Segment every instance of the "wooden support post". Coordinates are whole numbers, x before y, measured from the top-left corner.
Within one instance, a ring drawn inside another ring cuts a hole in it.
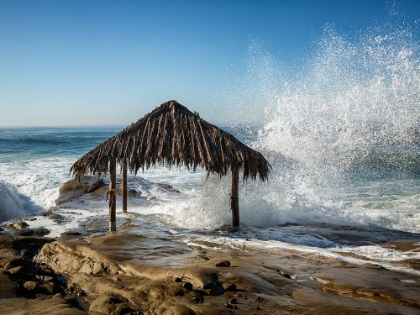
[[[116,161],[115,159],[111,159],[110,164],[110,174],[109,195],[109,213],[110,217],[109,222],[109,231],[116,231],[116,191],[115,193],[116,185]]]
[[[122,211],[123,213],[127,213],[127,166],[126,162],[123,162],[122,167],[122,207]]]
[[[238,192],[239,176],[239,172],[238,168],[235,164],[233,167],[232,165],[232,185],[231,200],[232,222],[232,231],[238,231],[239,229],[239,203]]]

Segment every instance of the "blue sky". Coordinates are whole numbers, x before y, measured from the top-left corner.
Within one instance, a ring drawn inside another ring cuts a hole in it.
[[[350,36],[375,24],[385,23],[389,16],[391,6],[387,1],[359,0],[230,1],[92,1],[82,0],[60,1],[38,1],[0,0],[0,126],[129,125],[165,101],[175,99],[193,111],[198,111],[202,118],[214,123],[227,119],[229,102],[224,96],[227,86],[235,86],[234,78],[245,71],[250,44],[256,41],[279,63],[295,63],[309,53],[321,36],[326,25],[332,25],[339,34]],[[415,26],[420,19],[420,0],[403,0],[396,3],[403,22]]]

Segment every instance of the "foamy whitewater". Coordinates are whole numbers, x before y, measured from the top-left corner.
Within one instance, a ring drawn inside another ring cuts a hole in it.
[[[398,233],[409,232],[418,238],[420,231],[420,53],[417,30],[390,18],[390,22],[382,26],[375,26],[350,38],[343,37],[328,25],[315,50],[299,66],[289,67],[265,51],[257,41],[249,46],[246,74],[229,89],[227,97],[232,111],[262,118],[251,124],[237,123],[221,127],[265,155],[273,168],[268,183],[245,181],[240,188],[241,231],[234,235],[227,233],[223,226],[230,224],[229,198],[231,177],[207,176],[203,169],[194,173],[182,168],[169,170],[159,166],[138,174],[148,182],[130,181],[143,196],[155,195],[160,201],[153,204],[131,203],[128,214],[120,217],[133,217],[142,228],[158,233],[186,233],[188,242],[194,243],[194,238],[218,237],[221,245],[241,248],[240,237],[254,240],[252,246],[274,249],[290,246],[303,251],[316,251],[325,255],[335,255],[339,252],[353,251],[384,263],[406,258],[407,253],[399,253],[365,242],[358,247],[346,245],[346,239],[340,239],[336,226],[359,235],[372,231],[372,243],[398,239]],[[70,178],[69,167],[81,156],[126,126],[113,127],[59,128],[0,128],[0,222],[29,213],[39,213],[53,206],[60,186]],[[44,225],[52,230],[50,236],[57,236],[63,231],[75,228],[91,216],[107,216],[107,202],[91,204],[90,211],[78,208],[77,203],[66,209],[68,220],[60,225],[49,226],[42,220],[29,222],[32,227]],[[172,194],[159,190],[155,183],[167,183],[182,192]],[[411,253],[409,258],[420,258],[420,253]],[[182,104],[193,110],[195,104]],[[337,234],[335,241],[330,237],[332,232]]]

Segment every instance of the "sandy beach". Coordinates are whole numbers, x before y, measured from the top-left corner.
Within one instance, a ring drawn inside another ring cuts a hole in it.
[[[75,230],[64,232],[58,237],[50,238],[45,227],[30,223],[50,221],[52,225],[58,225],[64,221],[67,207],[76,202],[81,206],[88,200],[99,199],[100,193],[83,195],[64,202],[47,213],[32,215],[2,223],[0,233],[0,310],[5,314],[241,314],[420,314],[420,261],[417,257],[420,250],[420,235],[378,228],[339,226],[305,226],[306,233],[316,230],[318,235],[335,242],[339,239],[349,247],[361,248],[372,239],[380,240],[378,248],[406,255],[404,259],[383,261],[352,251],[318,248],[270,241],[269,236],[265,239],[246,237],[246,226],[237,234],[222,229],[213,233],[167,230],[166,234],[154,227],[140,224],[131,218],[119,216],[117,232],[107,232],[107,216],[92,216]],[[286,231],[299,229],[297,225],[278,227]]]

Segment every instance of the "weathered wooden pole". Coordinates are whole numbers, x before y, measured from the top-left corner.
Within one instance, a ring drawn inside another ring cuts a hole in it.
[[[123,213],[127,213],[127,165],[125,161],[124,161],[122,165],[122,211]]]
[[[115,193],[116,187],[116,161],[113,157],[110,162],[110,174],[109,195],[109,213],[110,217],[109,224],[109,231],[116,231],[116,191]]]
[[[231,200],[232,222],[232,231],[237,231],[239,228],[239,201],[238,194],[239,174],[239,170],[237,165],[233,165],[232,168],[232,183]]]

